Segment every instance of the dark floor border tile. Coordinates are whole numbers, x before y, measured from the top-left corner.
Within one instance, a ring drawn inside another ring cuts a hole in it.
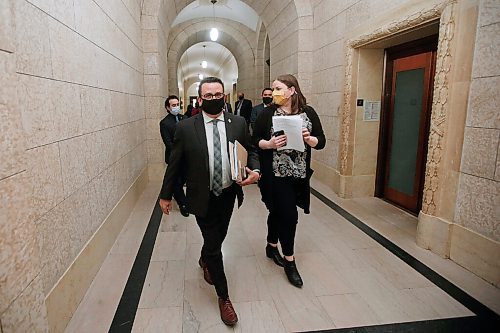
[[[108,333],[124,333],[131,332],[148,269],[162,216],[162,212],[157,200],[151,216],[129,276],[110,328]]]
[[[450,318],[410,322],[398,323],[379,325],[359,327],[333,329],[317,331],[308,331],[310,332],[333,333],[473,333],[494,332],[493,326],[488,325],[488,323],[478,317],[471,317]]]
[[[500,331],[500,316],[442,276],[386,238],[341,207],[313,188],[311,188],[311,193],[321,201],[339,214],[370,237],[425,277],[457,301],[474,313],[478,317],[470,317],[452,318],[448,320],[436,320],[408,323],[398,323],[394,324],[356,328],[351,328],[345,331],[338,330],[323,331],[326,332],[421,332],[469,332],[468,328],[462,323],[477,325],[476,329],[470,332],[482,332],[478,327],[492,329]],[[442,327],[439,325],[448,325],[450,330],[437,331],[432,329]],[[415,324],[425,330],[413,331],[410,324]],[[485,330],[484,332],[491,332],[489,330]]]

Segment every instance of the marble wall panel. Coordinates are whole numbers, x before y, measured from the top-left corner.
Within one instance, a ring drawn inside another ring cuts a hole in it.
[[[487,237],[496,241],[500,241],[500,230],[498,227],[498,216],[500,216],[500,207],[497,202],[500,202],[500,183],[497,181],[486,179],[462,173],[460,174],[459,185],[455,215],[455,222],[467,228],[475,231]]]
[[[141,43],[140,18],[140,6],[135,1],[131,0],[122,1],[120,0],[96,0],[97,4],[125,34],[137,47],[142,48]]]
[[[142,56],[140,53],[140,46],[132,42],[132,41],[109,16],[109,14],[104,12],[101,7],[93,1],[75,0],[75,8],[76,30],[88,39],[120,60],[137,70],[142,69]],[[138,24],[135,30],[139,30]]]
[[[37,276],[29,285],[16,299],[2,315],[1,314],[2,333],[15,333],[19,332],[42,333],[47,333],[49,332],[46,309],[44,300],[45,296],[43,292],[41,277]]]
[[[142,30],[142,40],[143,52],[158,52],[159,50],[158,30]]]
[[[25,146],[24,130],[22,127],[21,117],[17,105],[17,94],[16,87],[17,77],[15,74],[15,55],[0,50],[0,120],[0,149],[2,156],[2,161],[0,165],[0,179],[4,178],[18,172],[24,168],[25,158],[24,154]]]
[[[42,269],[41,274],[44,294],[47,295],[69,264],[71,259],[70,246],[70,239],[68,223],[63,219],[63,205],[59,204],[37,221],[36,228],[40,252]]]
[[[81,121],[80,97],[79,86],[71,85],[61,82],[28,76],[19,76],[19,82],[17,92],[20,107],[22,114],[23,125],[26,132],[26,139],[28,148],[36,147],[81,134]]]
[[[495,129],[475,128],[465,127],[461,167],[461,171],[465,173],[485,178],[494,179],[497,159],[497,153],[500,137],[500,130]]]
[[[165,108],[164,107],[164,100],[166,100],[162,97],[146,96],[144,99],[145,106],[146,118],[151,119],[160,119],[164,117],[166,112]]]
[[[74,5],[73,1],[61,0],[26,0],[26,1],[39,8],[50,15],[59,21],[72,28],[76,27],[75,26]]]
[[[500,76],[500,63],[498,60],[500,57],[500,47],[499,43],[491,41],[498,41],[498,37],[500,34],[500,23],[496,23],[482,27],[479,27],[476,34],[476,42],[473,66],[473,77],[483,77]]]
[[[160,67],[159,54],[157,53],[144,53],[144,73],[147,74],[160,74]]]
[[[62,201],[64,197],[61,165],[59,151],[59,145],[56,143],[38,147],[27,151],[27,171],[30,181],[30,187],[26,189],[29,194],[30,205],[37,208],[31,211],[30,220],[35,221]]]
[[[93,178],[96,174],[95,160],[92,154],[92,140],[91,142],[92,134],[80,136],[59,142],[61,164],[64,195],[65,199]]]
[[[27,73],[45,77],[52,77],[52,67],[51,52],[48,26],[50,19],[39,9],[24,0],[15,1],[16,41],[16,57],[17,61],[16,68],[19,73]]]
[[[62,207],[64,224],[65,222],[68,226],[69,246],[69,254],[71,261],[74,260],[83,247],[90,238],[92,234],[92,226],[90,206],[89,188],[91,187],[87,184],[76,191],[63,202],[61,203]]]
[[[147,96],[162,96],[161,91],[160,83],[161,81],[160,75],[144,75],[144,94]]]
[[[160,140],[148,140],[146,141],[147,147],[147,151],[148,163],[164,163],[164,154],[165,148],[163,142]]]
[[[481,0],[480,5],[479,24],[481,27],[496,23],[500,23],[500,3],[496,0]]]
[[[0,181],[0,219],[0,313],[6,310],[7,306],[22,292],[40,271],[38,246],[36,236],[35,223],[29,219],[29,213],[30,209],[27,190],[29,187],[29,178],[26,172],[22,172],[13,176]]]
[[[127,94],[128,102],[128,109],[127,107],[129,121],[135,121],[143,119],[147,118],[146,117],[145,110],[144,97],[142,96],[135,95],[129,94],[128,96]]]
[[[157,119],[147,119],[146,122],[147,126],[146,131],[146,138],[149,140],[162,140],[160,133],[160,129],[159,122]]]
[[[469,105],[468,113],[466,122],[467,126],[493,128],[500,129],[500,112],[498,112],[498,105],[500,105],[500,94],[498,94],[498,88],[500,85],[500,76],[492,76],[494,77],[480,78],[473,79],[471,83]]]
[[[82,133],[85,134],[104,129],[113,125],[113,117],[111,99],[111,93],[107,90],[83,86],[81,87],[80,98],[82,117]]]
[[[345,10],[354,2],[350,0],[328,1],[319,1],[318,5],[313,6],[314,18],[314,28],[318,27],[325,23],[337,15],[341,12]]]
[[[0,50],[11,52],[15,52],[15,31],[14,0],[8,0],[0,2]]]

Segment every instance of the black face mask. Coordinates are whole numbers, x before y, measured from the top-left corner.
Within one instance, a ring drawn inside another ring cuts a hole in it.
[[[272,103],[273,98],[271,97],[263,97],[262,99],[264,104],[268,105]]]
[[[238,96],[239,101],[240,100],[243,100],[244,98],[244,96]]]
[[[224,107],[225,103],[223,98],[219,98],[221,99],[203,100],[203,104],[201,106],[202,110],[211,115],[215,115],[220,113]]]

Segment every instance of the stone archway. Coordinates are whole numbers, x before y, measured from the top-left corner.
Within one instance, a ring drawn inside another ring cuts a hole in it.
[[[239,85],[250,93],[253,81],[253,71],[254,57],[253,48],[248,38],[254,33],[249,29],[240,24],[233,22],[225,22],[218,20],[217,25],[222,32],[217,43],[225,47],[232,53],[236,60],[239,72]],[[187,21],[175,27],[170,33],[168,43],[167,59],[173,64],[168,67],[168,74],[169,92],[178,92],[177,81],[177,65],[183,53],[192,45],[202,42],[210,42],[209,35],[209,29],[207,29],[207,22],[213,20],[207,19]]]

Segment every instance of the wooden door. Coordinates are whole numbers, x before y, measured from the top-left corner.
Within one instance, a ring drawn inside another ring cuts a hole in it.
[[[433,81],[434,76],[437,39],[433,37],[387,50],[384,101],[384,116],[381,122],[383,129],[380,136],[383,144],[379,145],[378,188],[377,192],[384,198],[405,209],[417,214],[421,207],[423,192],[423,186],[427,152],[427,143],[429,135],[429,124],[431,112]]]

